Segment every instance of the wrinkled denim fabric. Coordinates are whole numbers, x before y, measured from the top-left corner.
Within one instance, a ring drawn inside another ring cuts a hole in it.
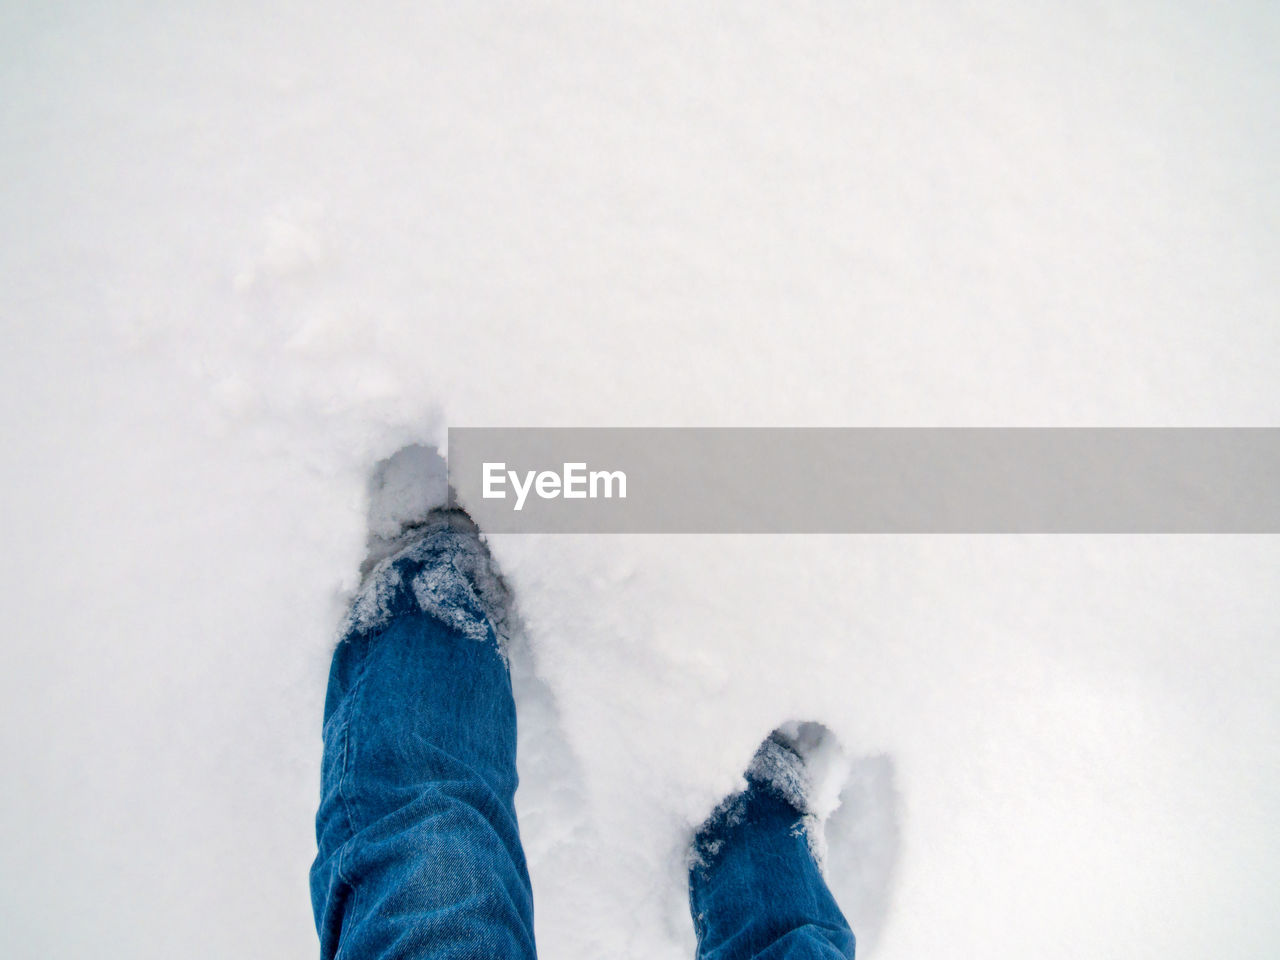
[[[443,512],[414,534],[420,539],[374,567],[354,601],[332,663],[324,714],[321,800],[316,820],[318,852],[311,871],[311,888],[322,959],[535,960],[532,893],[515,815],[516,715],[505,655],[507,607],[504,588],[474,527],[463,514]],[[853,956],[853,936],[830,894],[808,844],[803,817],[780,793],[749,773],[747,791],[727,802],[698,833],[689,889],[702,960],[827,960]]]

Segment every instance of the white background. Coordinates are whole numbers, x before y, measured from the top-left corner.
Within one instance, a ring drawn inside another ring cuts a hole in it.
[[[375,462],[406,443],[442,441],[445,425],[1280,425],[1276,5],[1258,2],[363,3],[0,3],[0,398],[3,651],[0,663],[0,918],[7,957],[312,957],[316,949],[307,892],[324,679],[334,632],[364,549],[366,480]],[[786,718],[826,721],[859,763],[831,832],[832,877],[868,957],[1264,957],[1280,951],[1279,542],[1269,537],[508,537],[493,545],[516,590],[531,643],[518,677],[522,723],[520,812],[534,878],[540,948],[547,958],[672,958],[692,955],[681,860],[691,829],[734,784],[759,739]]]

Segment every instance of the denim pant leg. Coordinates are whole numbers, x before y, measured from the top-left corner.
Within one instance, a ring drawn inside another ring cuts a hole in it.
[[[325,709],[321,802],[317,818],[318,854],[310,875],[322,959],[429,958],[436,960],[534,959],[532,895],[514,812],[516,724],[509,675],[498,644],[487,555],[474,534],[444,526],[374,573],[354,605],[347,633],[334,654]]]
[[[690,901],[698,943],[697,958],[705,960],[853,960],[854,935],[831,894],[810,849],[802,815],[789,802],[750,776],[747,788],[701,830],[697,842],[698,860],[690,871]]]

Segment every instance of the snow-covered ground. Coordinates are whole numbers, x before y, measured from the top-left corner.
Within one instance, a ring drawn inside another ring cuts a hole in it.
[[[0,2],[0,380],[3,643],[0,677],[0,916],[6,957],[309,957],[316,951],[307,892],[324,676],[334,632],[364,551],[366,482],[375,463],[408,442],[440,442],[447,425],[1280,425],[1278,7],[1266,2],[774,3]],[[522,721],[520,811],[534,878],[539,942],[546,958],[677,958],[692,952],[680,861],[692,827],[730,789],[762,736],[789,717],[826,722],[855,756],[855,774],[829,830],[831,874],[869,957],[1264,957],[1280,953],[1280,541],[1273,537],[506,537],[493,546],[516,590],[530,641],[515,663]]]

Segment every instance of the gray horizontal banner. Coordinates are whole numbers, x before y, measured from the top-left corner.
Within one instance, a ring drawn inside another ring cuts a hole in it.
[[[449,477],[458,500],[486,532],[506,533],[1280,533],[1280,428],[451,428],[448,440]]]

